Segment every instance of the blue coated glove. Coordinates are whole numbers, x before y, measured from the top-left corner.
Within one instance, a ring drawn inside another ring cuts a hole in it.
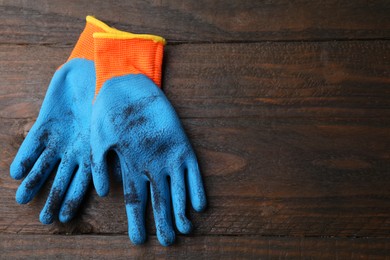
[[[109,31],[108,26],[92,17],[88,16],[86,26],[79,39],[68,61],[56,71],[49,86],[38,117],[21,146],[10,168],[10,176],[15,179],[20,179],[26,176],[16,192],[16,200],[20,205],[30,202],[39,191],[49,176],[58,165],[57,172],[45,205],[40,214],[40,221],[45,224],[52,223],[57,214],[61,222],[66,222],[73,218],[85,195],[91,181],[90,152],[89,140],[90,136],[90,123],[92,104],[96,83],[94,63],[93,40],[93,33]]]
[[[172,223],[171,210],[172,205],[177,229],[182,233],[186,234],[191,231],[192,225],[185,215],[186,199],[186,183],[188,189],[193,208],[198,211],[202,211],[206,205],[206,198],[196,157],[177,115],[167,98],[159,88],[161,76],[161,65],[164,40],[158,36],[129,34],[117,35],[102,33],[95,33],[95,58],[97,78],[97,96],[93,106],[91,125],[91,148],[93,181],[97,192],[100,196],[106,196],[109,191],[109,179],[106,160],[107,151],[114,150],[117,154],[120,161],[123,183],[125,205],[128,219],[128,230],[131,241],[135,244],[143,243],[146,239],[145,222],[145,210],[148,194],[148,188],[150,184],[151,198],[158,239],[163,246],[172,244],[176,238]]]

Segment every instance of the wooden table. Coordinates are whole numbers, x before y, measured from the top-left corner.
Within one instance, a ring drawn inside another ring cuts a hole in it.
[[[291,1],[287,0],[265,1],[131,1],[68,1],[52,0],[27,1],[1,0],[0,8],[0,258],[130,258],[284,258],[387,258],[390,254],[390,6],[389,0],[367,1],[361,0]],[[138,33],[150,33],[164,36],[168,41],[164,58],[163,89],[179,114],[198,155],[208,198],[208,208],[204,213],[188,212],[195,228],[191,236],[178,235],[176,244],[167,248],[160,246],[157,240],[150,206],[147,214],[148,242],[141,246],[133,246],[128,238],[121,184],[113,184],[109,198],[99,198],[92,187],[79,215],[69,224],[42,225],[37,218],[50,188],[50,180],[40,195],[27,205],[17,205],[14,198],[19,182],[9,178],[9,166],[23,139],[36,118],[53,72],[66,60],[84,25],[84,16],[91,14],[117,28]]]

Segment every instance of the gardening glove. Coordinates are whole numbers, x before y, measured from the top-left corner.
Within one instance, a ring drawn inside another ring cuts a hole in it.
[[[103,196],[107,195],[109,191],[109,179],[105,157],[108,151],[113,150],[117,153],[120,161],[123,182],[124,198],[128,221],[128,231],[131,241],[135,244],[143,243],[146,239],[145,222],[145,208],[148,195],[148,185],[150,185],[151,198],[158,239],[163,246],[172,244],[175,238],[171,215],[171,202],[172,204],[177,229],[182,233],[186,234],[191,231],[191,223],[185,215],[186,197],[186,183],[193,209],[200,211],[206,207],[206,198],[195,154],[173,107],[160,89],[163,48],[165,40],[160,37],[148,35],[95,33],[94,38],[96,72],[97,76],[96,97],[92,110],[91,129],[91,160],[93,180],[98,195]]]
[[[45,224],[52,223],[59,211],[59,218],[60,222],[66,222],[73,218],[85,195],[91,179],[89,137],[92,102],[94,96],[95,82],[95,76],[93,42],[93,32],[99,32],[116,31],[100,21],[88,15],[85,28],[66,63],[61,66],[55,73],[50,83],[40,111],[37,120],[27,135],[10,167],[10,176],[15,179],[20,179],[26,176],[16,192],[16,201],[20,204],[25,204],[33,199],[49,176],[58,165],[57,172],[45,205],[40,214],[40,221]]]

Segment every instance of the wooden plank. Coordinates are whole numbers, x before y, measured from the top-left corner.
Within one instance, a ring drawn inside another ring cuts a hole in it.
[[[322,123],[340,123],[358,124],[363,120],[364,124],[389,125],[390,92],[389,87],[390,41],[354,41],[356,42],[286,43],[222,44],[197,44],[170,46],[166,47],[163,88],[182,118],[229,117],[241,117],[295,123],[306,121]],[[1,45],[0,52],[1,91],[0,96],[0,116],[7,118],[35,118],[53,71],[69,56],[71,48],[57,48],[41,46],[17,46]]]
[[[184,124],[195,146],[203,174],[209,201],[209,209],[201,214],[190,212],[196,228],[195,234],[246,234],[312,236],[390,236],[390,215],[389,210],[390,192],[388,188],[390,183],[388,150],[389,140],[387,128],[354,126],[330,125],[325,126],[268,124],[247,121],[220,119],[201,120],[184,120]],[[19,206],[13,201],[18,182],[8,178],[8,166],[17,150],[21,138],[14,136],[13,131],[20,128],[19,123],[3,120],[2,125],[13,125],[9,134],[2,134],[0,141],[2,149],[0,187],[2,191],[2,199],[0,203],[0,231],[10,233],[126,233],[127,227],[121,185],[117,183],[113,186],[109,197],[100,200],[93,191],[85,205],[82,216],[69,225],[56,224],[47,226],[41,225],[38,221],[39,212],[43,206],[49,185],[45,187],[46,192],[27,205]],[[150,233],[154,233],[154,223],[148,210],[148,227]]]
[[[169,46],[166,53],[164,86],[167,94],[178,111],[198,154],[209,199],[209,208],[204,214],[190,213],[196,227],[195,234],[236,235],[245,234],[252,235],[388,237],[390,233],[390,185],[389,86],[389,43],[385,41],[349,42],[226,44],[205,45],[199,44]],[[105,233],[126,234],[127,226],[120,185],[115,184],[109,198],[98,199],[93,191],[86,203],[81,216],[68,225],[56,224],[44,226],[38,222],[38,215],[45,199],[45,192],[28,205],[19,206],[13,201],[18,182],[8,178],[8,168],[23,138],[37,115],[47,85],[54,70],[68,55],[70,48],[55,48],[47,46],[18,46],[0,45],[0,52],[0,157],[0,188],[3,196],[0,202],[0,232],[45,234],[58,233]],[[149,213],[148,222],[149,233],[154,233],[153,222]]]
[[[0,27],[0,43],[22,43],[29,44],[33,43],[58,44],[62,45],[74,43],[83,27],[85,16],[89,14],[95,15],[99,18],[118,28],[139,33],[149,33],[161,35],[171,42],[221,42],[228,41],[303,40],[356,39],[390,39],[390,3],[386,0],[372,1],[368,2],[364,0],[344,1],[337,0],[315,1],[306,0],[302,1],[279,0],[273,1],[247,1],[239,3],[235,0],[223,1],[179,1],[175,0],[159,1],[127,1],[123,0],[113,3],[109,1],[102,2],[97,0],[64,2],[60,0],[41,1],[2,0],[0,6],[0,10],[2,23]]]
[[[56,235],[52,236],[38,235],[10,235],[0,234],[0,249],[3,258],[19,259],[24,258],[32,259],[51,258],[58,258],[67,259],[82,258],[105,259],[109,258],[122,259],[128,258],[135,259],[150,259],[154,258],[175,259],[290,259],[314,258],[319,259],[388,259],[390,239],[374,239],[306,238],[276,237],[264,237],[254,236],[250,237],[240,236],[179,237],[175,245],[168,247],[163,247],[158,244],[155,237],[151,237],[145,245],[139,246],[132,246],[127,236],[93,236],[89,235],[79,236],[64,236]]]

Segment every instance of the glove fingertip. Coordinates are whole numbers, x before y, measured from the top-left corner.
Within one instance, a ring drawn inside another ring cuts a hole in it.
[[[61,207],[58,218],[61,223],[66,223],[70,221],[75,215],[77,211],[76,210],[72,205],[74,204],[71,202],[66,202],[68,203],[64,203]]]
[[[11,178],[16,179],[14,180],[19,180],[23,178],[24,174],[23,173],[22,167],[18,163],[14,162],[10,165],[10,174]]]
[[[28,195],[25,189],[20,186],[17,191],[15,197],[15,199],[18,204],[24,204],[28,203],[31,199]]]
[[[198,212],[201,212],[205,210],[207,206],[207,202],[204,193],[200,192],[198,194],[194,195],[193,196],[192,202],[194,210]]]
[[[165,246],[169,246],[173,244],[175,240],[175,232],[172,230],[167,230],[163,231],[161,230],[157,230],[157,236],[159,241],[161,245]]]
[[[67,223],[71,220],[71,218],[67,216],[59,215],[59,221],[64,224]]]
[[[185,220],[183,218],[181,222],[176,224],[176,226],[179,232],[183,234],[190,234],[193,228],[193,226],[191,222],[192,221],[189,221],[186,217]]]
[[[136,235],[135,235],[131,233],[129,233],[129,237],[131,241],[134,245],[139,245],[145,243],[146,239],[146,235],[144,233],[140,233]]]
[[[59,215],[59,221],[62,223],[68,223],[74,216],[64,213],[62,209]]]
[[[52,224],[54,220],[54,216],[51,214],[45,212],[45,208],[44,210],[42,210],[40,214],[39,219],[42,224]]]
[[[95,184],[94,182],[96,193],[97,191],[98,196],[103,197],[107,196],[109,192],[109,185],[107,183],[99,181],[98,180]]]

